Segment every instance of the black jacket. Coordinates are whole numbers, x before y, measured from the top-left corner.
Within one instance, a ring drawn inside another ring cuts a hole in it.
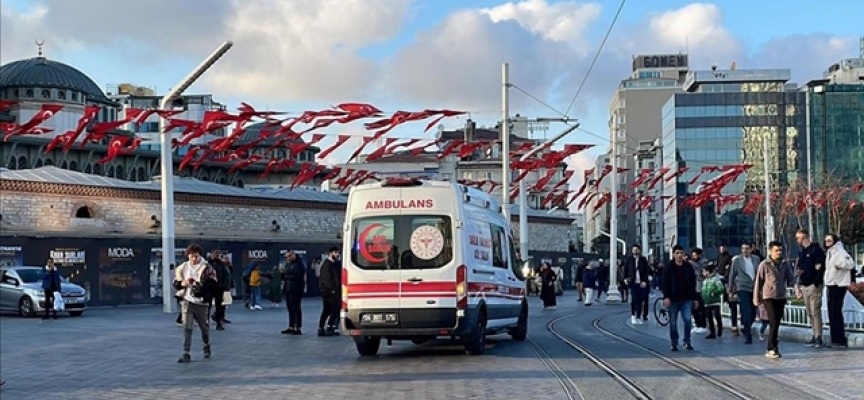
[[[320,271],[319,282],[319,289],[322,296],[335,295],[341,295],[341,268],[339,264],[328,259],[322,263]]]
[[[625,266],[625,276],[628,280],[628,284],[633,285],[636,281],[636,259],[632,256],[626,257]],[[646,257],[640,255],[638,269],[640,277],[640,282],[648,283],[649,280],[650,270],[649,264]]]
[[[728,279],[731,268],[732,262],[732,255],[728,253],[720,253],[717,259],[717,271],[723,278],[724,282],[729,280]]]
[[[284,283],[283,290],[286,293],[303,293],[305,288],[306,272],[306,268],[302,261],[298,257],[296,261],[285,266],[285,271],[281,275],[282,279]]]
[[[217,278],[218,288],[225,291],[230,290],[232,285],[232,280],[233,280],[231,271],[227,265],[217,258],[213,260],[208,260],[209,264],[216,270]]]
[[[683,301],[693,301],[698,300],[699,295],[696,289],[696,273],[692,263],[688,261],[684,261],[684,265],[680,267],[675,265],[674,261],[670,261],[665,268],[662,280],[663,283],[662,288],[664,299],[670,299],[674,302]],[[682,268],[684,277],[683,281],[676,279],[677,272],[677,268]]]

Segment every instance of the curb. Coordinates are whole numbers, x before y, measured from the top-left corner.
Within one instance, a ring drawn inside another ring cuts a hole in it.
[[[812,337],[812,329],[810,328],[791,326],[785,325],[781,325],[779,333],[780,338],[786,340],[801,343],[807,343]],[[848,348],[864,348],[864,334],[855,332],[850,332],[846,332]],[[757,319],[757,322],[753,324],[752,329],[754,336],[758,336],[758,329],[761,324]],[[724,326],[731,326],[731,320],[724,316]],[[827,329],[823,335],[823,339],[829,337]]]

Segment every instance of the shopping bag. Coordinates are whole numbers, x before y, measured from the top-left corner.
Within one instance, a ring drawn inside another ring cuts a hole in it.
[[[65,303],[63,298],[59,292],[54,294],[54,307],[53,307],[55,311],[64,311],[65,309]]]
[[[223,303],[222,301],[223,306],[228,306],[232,304],[233,302],[233,298],[231,292],[232,291],[225,291],[223,294]]]

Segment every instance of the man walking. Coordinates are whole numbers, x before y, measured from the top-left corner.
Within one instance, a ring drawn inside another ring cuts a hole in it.
[[[708,264],[707,260],[702,258],[703,253],[702,249],[697,247],[691,251],[691,261],[695,269],[696,281],[695,289],[698,295],[697,301],[698,303],[698,307],[694,308],[693,313],[694,320],[696,327],[693,333],[707,333],[707,323],[705,311],[704,301],[702,297],[702,288],[705,278],[703,274],[703,270]]]
[[[181,298],[181,308],[183,316],[184,339],[183,348],[183,353],[178,362],[187,363],[191,361],[190,349],[192,332],[195,321],[198,325],[202,336],[204,358],[211,358],[211,344],[209,340],[208,313],[213,294],[217,289],[218,285],[216,272],[202,257],[203,250],[199,244],[192,244],[187,247],[186,252],[188,260],[176,268],[173,286],[178,290],[177,296]]]
[[[694,350],[691,341],[692,311],[694,307],[698,307],[696,287],[696,270],[693,264],[685,260],[685,251],[683,247],[676,244],[673,248],[673,259],[665,269],[662,287],[664,299],[663,303],[670,313],[669,331],[671,343],[671,351],[678,351],[679,334],[678,329],[678,320],[679,314],[684,323],[684,348],[688,350]]]
[[[728,288],[728,292],[730,303],[737,299],[741,308],[741,330],[745,337],[745,344],[752,344],[752,325],[756,316],[753,306],[753,283],[760,260],[756,255],[752,254],[752,246],[748,243],[741,244],[741,254],[733,258],[728,279],[729,284]],[[738,322],[732,319],[733,333],[738,334],[735,330]]]
[[[798,257],[796,268],[796,274],[798,281],[796,288],[796,294],[803,295],[805,309],[811,320],[813,337],[804,345],[817,348],[823,346],[822,335],[823,331],[822,308],[822,299],[824,286],[825,262],[825,253],[819,245],[811,241],[809,233],[806,229],[799,229],[796,233],[796,240],[801,247]]]
[[[766,357],[776,359],[783,357],[779,351],[779,328],[787,298],[787,287],[795,285],[795,278],[790,265],[782,260],[783,252],[783,245],[777,241],[769,243],[769,259],[764,260],[759,266],[754,283],[754,295],[752,304],[757,307],[763,303],[769,319],[769,336],[768,336]]]
[[[628,257],[625,262],[625,272],[624,276],[625,284],[629,286],[631,293],[631,324],[641,324],[648,319],[648,305],[650,288],[648,287],[649,275],[649,267],[647,259],[641,255],[641,246],[637,244],[632,247],[632,257]]]
[[[280,269],[283,285],[284,296],[286,300],[286,307],[288,314],[288,328],[282,331],[281,334],[302,335],[302,310],[301,303],[305,288],[306,272],[306,268],[302,261],[293,250],[286,253],[287,264]]]
[[[208,261],[211,267],[216,271],[217,277],[217,286],[213,294],[213,302],[215,306],[215,310],[213,318],[217,325],[215,330],[220,331],[224,330],[223,324],[225,320],[225,310],[226,306],[223,302],[225,293],[230,291],[232,282],[231,273],[222,256],[220,249],[217,248],[211,251],[211,257]]]
[[[321,266],[319,278],[319,289],[321,293],[323,303],[323,307],[321,315],[319,319],[318,336],[331,336],[340,335],[337,329],[339,322],[339,317],[341,306],[341,267],[339,263],[339,247],[333,246],[328,251],[328,256]]]

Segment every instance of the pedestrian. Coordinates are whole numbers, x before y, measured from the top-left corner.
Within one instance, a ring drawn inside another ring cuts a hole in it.
[[[716,339],[722,337],[723,330],[722,317],[720,311],[723,293],[726,292],[725,287],[716,272],[716,268],[714,264],[709,263],[703,270],[704,281],[701,294],[705,308],[706,319],[709,327],[709,334],[705,339]]]
[[[576,270],[575,279],[578,297],[577,302],[583,301],[584,292],[583,281],[583,275],[587,265],[587,264],[584,260],[579,262]]]
[[[42,279],[41,287],[44,292],[45,303],[43,320],[49,320],[49,312],[53,312],[53,319],[57,320],[57,310],[54,304],[55,298],[55,294],[61,292],[62,282],[59,271],[57,270],[53,259],[49,258],[48,257]]]
[[[224,324],[230,324],[231,322],[227,317],[227,312],[231,303],[233,303],[233,293],[236,287],[234,279],[233,270],[233,265],[231,259],[228,255],[223,253],[221,256],[224,264],[226,268],[228,276],[227,277],[230,282],[228,285],[229,288],[225,298],[223,300],[223,305],[224,307],[223,314],[221,317],[221,322]]]
[[[763,303],[758,307],[759,311],[759,319],[761,323],[760,326],[758,336],[760,341],[765,341],[765,332],[769,325],[769,320],[767,312]]]
[[[686,254],[684,248],[676,244],[673,248],[673,259],[664,270],[662,289],[664,298],[663,303],[670,315],[669,331],[671,344],[671,351],[678,351],[678,342],[679,338],[678,325],[679,314],[684,324],[684,334],[683,347],[688,350],[693,350],[691,339],[692,313],[693,308],[699,306],[697,299],[698,295],[696,291],[696,267],[685,259]]]
[[[541,263],[540,279],[541,277],[541,285],[540,296],[543,302],[544,309],[553,309],[557,306],[556,291],[555,285],[558,278],[556,273],[552,270],[549,262],[545,261]]]
[[[693,311],[693,315],[695,326],[693,333],[706,333],[707,329],[705,307],[701,293],[704,279],[705,279],[702,271],[708,263],[708,261],[702,258],[703,252],[701,248],[696,247],[691,250],[691,262],[695,268],[696,282],[696,289],[698,296],[697,300],[699,304]]]
[[[322,298],[323,307],[319,320],[317,336],[338,336],[339,333],[337,329],[339,321],[339,315],[341,308],[341,279],[340,252],[338,247],[334,246],[328,250],[327,258],[320,266],[319,288]]]
[[[630,295],[629,285],[626,279],[625,268],[623,260],[618,260],[617,264],[616,275],[618,290],[622,297],[622,303],[629,303],[629,293]]]
[[[623,273],[625,283],[629,288],[631,295],[631,324],[641,324],[648,319],[648,308],[650,289],[648,285],[650,273],[650,268],[647,260],[641,253],[641,246],[637,244],[632,246],[632,256],[627,258],[625,262],[624,275]]]
[[[262,310],[264,309],[260,306],[261,298],[261,287],[262,279],[260,268],[257,263],[253,262],[249,277],[250,297],[250,301],[249,310]]]
[[[809,233],[806,229],[799,229],[796,233],[796,240],[801,247],[798,257],[795,272],[798,282],[796,288],[803,296],[805,309],[811,321],[812,337],[805,345],[818,348],[823,346],[822,334],[823,330],[822,305],[825,269],[825,253],[817,243],[812,242]]]
[[[197,244],[190,244],[186,250],[188,260],[176,268],[173,285],[178,290],[177,295],[182,298],[181,308],[182,306],[184,332],[183,353],[177,362],[186,363],[191,362],[191,339],[193,327],[196,321],[200,328],[204,358],[211,358],[211,343],[209,339],[208,322],[209,305],[212,300],[213,293],[218,290],[217,272],[202,258],[203,249]]]
[[[769,244],[769,258],[760,263],[754,282],[753,306],[764,304],[769,321],[769,336],[768,336],[766,357],[774,359],[782,358],[779,349],[779,328],[787,298],[787,287],[795,285],[795,277],[791,266],[782,260],[783,252],[783,244],[774,241]],[[799,290],[798,292],[799,299],[801,296]]]
[[[604,292],[608,294],[610,272],[610,268],[603,259],[599,259],[599,266],[595,272],[597,279],[596,289],[597,295],[595,300],[599,302]]]
[[[741,254],[737,256],[733,257],[732,264],[730,271],[728,291],[730,302],[739,302],[741,310],[741,331],[745,337],[745,344],[752,344],[752,324],[755,318],[753,306],[753,285],[757,270],[761,261],[756,255],[752,253],[753,245],[744,242],[741,246]],[[733,328],[733,334],[738,335],[737,320],[733,318],[732,322]]]
[[[278,308],[283,299],[283,281],[281,271],[282,266],[276,265],[265,275],[269,279],[268,288],[268,299],[271,303],[271,308]]]
[[[584,306],[590,306],[593,304],[594,296],[594,292],[597,285],[596,271],[594,262],[589,262],[586,266],[586,268],[583,274],[583,278],[582,282],[585,293],[584,298]]]
[[[831,340],[831,345],[835,347],[848,347],[848,342],[845,333],[845,326],[843,308],[848,287],[851,280],[849,275],[854,275],[855,264],[853,259],[845,249],[844,245],[835,234],[830,234],[825,237],[824,242],[826,248],[825,279],[825,284],[827,288],[828,315]]]
[[[301,258],[300,259],[293,250],[286,253],[286,263],[280,270],[283,283],[284,296],[286,301],[286,307],[288,315],[288,328],[280,332],[283,334],[302,335],[302,307],[301,303],[304,292],[306,279],[306,268]]]
[[[225,259],[222,255],[220,249],[216,248],[211,251],[211,256],[208,262],[212,268],[216,271],[217,277],[217,286],[214,290],[213,296],[213,300],[215,311],[213,314],[213,319],[216,323],[216,331],[224,331],[223,321],[225,317],[225,308],[224,299],[225,293],[230,292],[231,280],[231,272],[224,261]]]

